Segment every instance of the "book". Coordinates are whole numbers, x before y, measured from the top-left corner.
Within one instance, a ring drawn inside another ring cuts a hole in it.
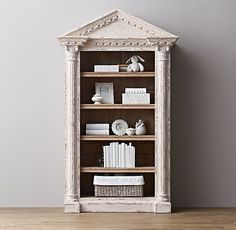
[[[86,130],[109,130],[109,124],[107,123],[99,124],[101,123],[88,123],[90,124],[86,124]]]
[[[93,129],[95,130],[86,130],[86,135],[109,135],[109,130],[105,130],[99,129],[101,130],[97,130]]]
[[[125,93],[128,94],[146,94],[146,88],[125,88]]]

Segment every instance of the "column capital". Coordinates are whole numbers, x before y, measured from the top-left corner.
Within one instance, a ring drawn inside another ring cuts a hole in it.
[[[69,61],[76,61],[77,59],[77,55],[79,50],[79,46],[75,45],[67,45],[65,46],[66,56],[66,60]]]
[[[157,46],[156,50],[157,52],[158,60],[163,61],[164,61],[168,60],[169,56],[170,46],[163,46],[159,47]]]

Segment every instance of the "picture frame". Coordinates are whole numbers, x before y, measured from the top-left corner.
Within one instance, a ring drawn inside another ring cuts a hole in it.
[[[102,104],[114,104],[114,96],[113,83],[95,83],[95,93],[98,93],[103,97]]]

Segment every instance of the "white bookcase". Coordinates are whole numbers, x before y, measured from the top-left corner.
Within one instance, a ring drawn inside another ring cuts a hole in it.
[[[65,48],[66,58],[66,77],[65,96],[66,111],[65,167],[65,212],[77,213],[82,212],[143,212],[166,213],[171,212],[170,190],[170,51],[178,37],[131,15],[119,10],[114,10],[104,16],[57,38]],[[145,182],[144,189],[144,197],[136,198],[98,198],[94,196],[93,176],[102,173],[114,174],[118,173],[144,175]],[[102,146],[113,141],[131,143],[136,147],[136,168],[111,168],[99,167],[98,160],[102,152]],[[121,136],[111,135],[107,136],[93,135],[85,135],[86,123],[110,123],[119,118],[126,120],[132,126],[139,119],[144,119],[147,129],[147,135],[139,136]],[[94,65],[101,64],[124,64],[128,58],[134,54],[138,54],[145,59],[144,72],[94,72]],[[91,99],[95,91],[95,82],[112,82],[114,86],[114,104],[93,105]],[[125,88],[133,87],[146,88],[150,96],[150,104],[122,104],[122,94]]]

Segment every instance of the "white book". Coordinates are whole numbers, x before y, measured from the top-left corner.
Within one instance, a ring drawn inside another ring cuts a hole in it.
[[[119,144],[117,141],[115,144],[115,154],[116,162],[116,166],[114,167],[119,167]]]
[[[110,150],[110,146],[107,146],[107,167],[111,167],[111,163],[110,165],[111,161]]]
[[[109,124],[107,123],[99,124],[101,123],[90,123],[86,124],[86,130],[109,130]]]
[[[103,166],[106,167],[107,167],[106,156],[106,148],[105,147],[107,146],[103,146],[103,162],[104,160]]]
[[[132,146],[133,151],[132,151],[133,153],[132,156],[133,154],[132,159],[132,167],[135,167],[135,148],[136,147]]]
[[[109,130],[86,130],[86,135],[109,135]]]
[[[124,167],[127,168],[127,159],[128,161],[127,156],[127,146],[128,145],[124,144]]]
[[[121,144],[119,144],[118,148],[119,146],[118,157],[118,166],[120,169],[121,165]]]
[[[132,145],[133,144],[129,143],[128,150],[128,159],[129,165],[128,163],[129,167],[132,167],[132,152],[131,151]]]
[[[125,88],[125,93],[130,94],[145,94],[146,92],[146,88]]]
[[[125,157],[125,143],[122,143],[121,146],[121,167],[125,167],[125,161],[124,163]]]
[[[116,148],[115,146],[115,142],[112,143],[112,147],[113,161],[113,167],[116,167],[116,156],[115,152]]]
[[[113,167],[113,154],[112,151],[113,153],[112,148],[112,144],[111,142],[109,146],[110,156],[110,167]]]

